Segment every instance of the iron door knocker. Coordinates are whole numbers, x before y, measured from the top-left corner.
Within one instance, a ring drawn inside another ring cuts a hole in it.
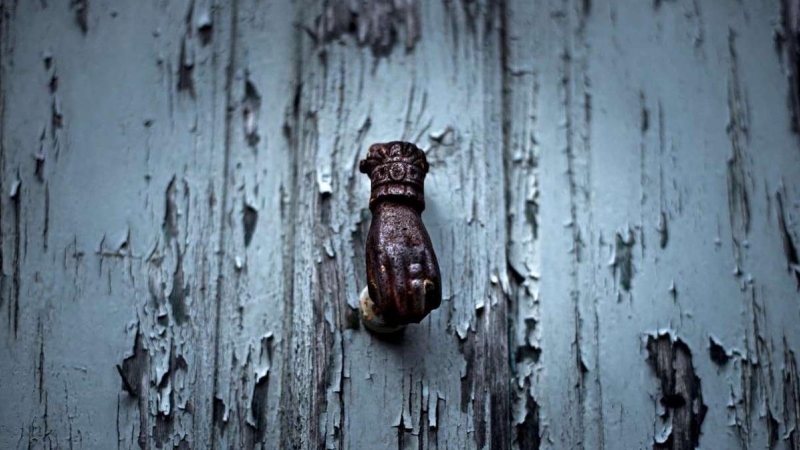
[[[429,235],[421,219],[421,213],[425,209],[424,190],[424,180],[429,168],[425,153],[413,144],[404,141],[370,145],[366,159],[360,161],[360,171],[371,178],[371,193],[369,202],[372,218],[366,242],[366,270],[368,286],[362,293],[359,304],[361,319],[367,328],[380,333],[396,332],[411,323],[418,323],[440,305],[442,293],[440,270]]]

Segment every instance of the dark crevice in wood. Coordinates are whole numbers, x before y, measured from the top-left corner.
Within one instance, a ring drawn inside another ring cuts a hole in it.
[[[580,290],[579,267],[581,262],[583,242],[580,231],[579,216],[579,189],[576,171],[576,161],[574,136],[575,132],[575,126],[572,115],[574,107],[573,90],[574,76],[571,32],[571,24],[568,19],[563,27],[565,31],[565,40],[561,58],[562,65],[560,69],[561,76],[562,104],[564,111],[564,128],[566,147],[567,171],[570,205],[569,209],[572,234],[571,265],[570,275],[572,287],[569,294],[571,299],[574,325],[573,349],[574,365],[577,374],[574,383],[575,399],[578,413],[575,419],[575,439],[580,440],[584,433],[584,418],[586,390],[585,383],[585,376],[587,369],[583,360],[582,322],[580,303]],[[570,18],[568,13],[565,18]]]
[[[795,244],[792,236],[787,225],[785,209],[784,210],[783,194],[779,190],[776,194],[778,221],[784,252],[787,262],[789,272],[794,275],[798,290],[800,290],[800,261],[798,257],[798,250]]]
[[[39,342],[38,363],[36,367],[36,373],[37,389],[39,396],[39,401],[41,404],[43,400],[43,396],[46,396],[45,383],[45,340],[43,323],[41,317],[38,319],[37,338]]]
[[[281,392],[279,402],[280,412],[279,416],[280,424],[280,449],[292,449],[300,446],[295,413],[298,393],[294,393],[293,380],[295,375],[293,358],[295,345],[293,331],[295,276],[295,258],[296,222],[298,207],[298,191],[299,176],[298,172],[300,139],[300,117],[303,88],[302,30],[298,27],[293,34],[292,45],[293,54],[298,55],[294,60],[294,95],[283,125],[283,131],[288,150],[291,154],[288,181],[286,185],[281,185],[282,198],[281,203],[282,225],[286,232],[284,238],[282,271],[284,276],[283,318],[282,322],[283,336],[281,350],[283,354],[281,372]],[[295,23],[303,23],[303,7],[295,8]]]
[[[613,273],[618,279],[619,285],[624,291],[629,292],[632,287],[632,282],[635,271],[633,263],[633,248],[635,244],[635,240],[634,233],[630,229],[623,231],[616,231],[615,236],[614,258],[611,265]]]
[[[54,93],[52,97],[51,104],[51,138],[55,140],[57,136],[57,130],[62,128],[64,123],[64,119],[60,101],[59,97]]]
[[[119,363],[116,367],[121,379],[122,389],[133,398],[137,400],[139,411],[139,430],[138,443],[141,448],[147,448],[147,444],[149,435],[149,428],[148,424],[150,416],[149,405],[149,399],[147,393],[147,376],[149,369],[149,358],[143,342],[144,338],[141,333],[141,330],[137,328],[135,334],[134,343],[131,356],[124,359],[121,366]]]
[[[152,432],[151,436],[155,442],[157,448],[162,448],[169,444],[174,434],[176,422],[176,413],[172,408],[169,412],[158,411],[155,416],[155,421],[152,426]],[[175,395],[177,388],[170,385],[175,375],[175,372],[183,365],[185,371],[185,362],[181,356],[177,356],[177,351],[175,347],[174,340],[170,338],[169,347],[169,360],[167,370],[157,387],[159,391],[168,390],[168,400],[170,405],[176,405],[176,400]]]
[[[258,219],[258,209],[247,203],[243,204],[242,223],[244,230],[244,241],[245,247],[249,247],[255,230]]]
[[[50,195],[49,182],[45,183],[44,202],[44,217],[42,234],[43,250],[45,252],[47,251],[49,242],[50,216]]]
[[[181,45],[181,49],[179,55],[177,90],[180,92],[186,91],[194,98],[196,94],[195,89],[193,75],[194,63],[191,56],[187,52],[187,38],[183,38]]]
[[[800,24],[797,19],[799,11],[791,11],[800,7],[795,0],[779,0],[779,27],[774,36],[775,47],[783,64],[787,68],[788,90],[787,101],[790,112],[791,130],[795,133],[800,132]]]
[[[511,184],[519,172],[525,178],[536,177],[537,160],[533,149],[519,161],[515,155],[524,150],[530,137],[524,134],[517,143],[512,134],[515,130],[514,105],[519,96],[528,96],[527,89],[533,89],[533,105],[536,105],[538,90],[535,74],[523,73],[516,66],[527,63],[513,53],[512,29],[508,28],[515,22],[511,14],[509,0],[499,2],[500,14],[500,53],[502,102],[501,106],[502,128],[504,196],[506,215],[505,227],[506,237],[507,272],[510,278],[510,290],[505,294],[508,299],[508,313],[507,332],[509,337],[518,336],[521,331],[525,337],[521,343],[517,338],[508,341],[508,351],[512,353],[507,362],[511,379],[519,401],[524,402],[521,421],[511,413],[511,400],[506,406],[509,415],[504,418],[503,425],[508,428],[506,440],[511,440],[521,450],[540,449],[540,419],[538,405],[531,392],[532,377],[518,373],[518,368],[529,363],[538,364],[542,350],[529,340],[533,335],[538,320],[531,318],[523,320],[525,331],[515,329],[521,314],[527,314],[521,303],[528,301],[531,294],[528,290],[528,275],[523,267],[515,267],[519,262],[510,260],[515,245],[526,245],[515,241],[515,215],[524,213],[525,224],[530,226],[530,239],[538,240],[538,204],[535,199],[524,198],[524,211],[519,211],[518,198],[527,195],[524,188],[520,193],[520,185]],[[524,120],[536,120],[535,116],[526,116]],[[493,429],[499,425],[493,420]],[[516,30],[526,36],[525,31]],[[516,145],[524,147],[519,150]]]
[[[728,107],[729,117],[727,130],[731,143],[732,153],[727,162],[727,177],[729,216],[736,253],[737,261],[741,261],[741,243],[749,232],[751,219],[750,196],[745,157],[746,149],[749,137],[748,101],[741,85],[738,63],[738,56],[735,45],[736,32],[729,30],[728,37],[728,46],[730,62],[730,76],[728,84]]]
[[[178,64],[178,73],[177,88],[178,92],[187,91],[193,99],[196,95],[194,79],[193,75],[194,67],[194,51],[193,47],[187,47],[190,43],[193,33],[192,19],[194,10],[194,1],[192,0],[189,5],[187,13],[185,17],[185,32],[181,42]],[[236,41],[234,36],[231,41]]]
[[[339,296],[345,292],[345,285],[341,282],[342,271],[335,258],[325,256],[317,266],[319,281],[311,290],[311,298],[314,304],[312,323],[319,324],[314,331],[314,342],[312,346],[315,391],[310,414],[312,443],[318,438],[321,445],[326,441],[326,437],[318,426],[327,412],[328,406],[327,392],[329,388],[339,391],[338,399],[341,412],[341,372],[336,373],[336,361],[337,353],[342,350],[334,348],[335,334],[341,330],[341,306],[347,302]],[[313,239],[319,245],[330,239],[331,196],[318,196],[320,202],[318,220]],[[333,422],[328,420],[327,427],[335,427],[332,434],[336,443],[336,448],[341,448],[343,433],[340,428],[336,428]],[[327,308],[331,308],[330,325],[324,324]]]
[[[200,41],[203,46],[207,45],[212,42],[213,36],[213,22],[210,15],[208,11],[204,11],[201,16],[197,22],[197,33]]]
[[[516,426],[517,435],[516,442],[520,450],[539,450],[541,446],[540,429],[540,423],[539,406],[532,396],[528,396],[526,402],[526,411],[525,420]]]
[[[473,353],[474,355],[473,341],[470,334],[466,339],[459,342],[459,350],[466,362],[466,370],[460,381],[460,398],[459,407],[462,414],[467,414],[469,409],[469,404],[471,400],[471,394],[473,391],[474,380],[473,367],[474,360]]]
[[[269,379],[269,373],[256,383],[253,392],[253,398],[251,404],[251,409],[255,419],[253,442],[255,444],[264,444],[266,439],[268,430],[268,416],[269,412],[268,407]],[[255,446],[249,447],[254,448]]]
[[[71,6],[73,10],[76,23],[83,34],[86,35],[88,31],[88,14],[89,4],[88,0],[71,0]]]
[[[22,238],[21,195],[22,186],[19,180],[19,171],[17,171],[16,180],[12,181],[13,185],[11,193],[11,197],[14,225],[13,237],[14,241],[14,251],[12,259],[12,281],[8,307],[10,328],[13,328],[13,335],[16,340],[18,333],[20,308],[21,274],[21,270],[22,262],[21,258],[22,246]]]
[[[5,145],[6,101],[5,85],[4,80],[7,75],[6,70],[6,58],[8,57],[6,47],[9,39],[8,34],[9,23],[11,15],[7,10],[5,1],[0,0],[0,176],[0,195],[6,191],[6,149]],[[4,209],[5,202],[0,200],[0,308],[2,307],[6,299],[7,278],[4,270],[5,266],[6,248],[5,240],[6,236],[4,216],[5,208]]]
[[[709,337],[709,356],[712,361],[719,366],[723,366],[727,364],[730,359],[730,356],[722,345],[722,344],[712,337]]]
[[[229,58],[227,62],[225,78],[225,111],[223,173],[218,245],[219,251],[217,263],[217,286],[215,304],[213,383],[214,413],[212,418],[211,433],[211,446],[212,450],[217,448],[218,434],[223,432],[225,427],[225,409],[231,405],[225,405],[224,401],[218,397],[219,393],[220,359],[221,345],[220,341],[222,304],[225,300],[224,283],[224,271],[226,252],[222,251],[225,247],[228,217],[229,186],[232,181],[231,176],[230,163],[233,143],[234,101],[234,87],[237,64],[238,20],[239,22],[238,10],[239,0],[232,0],[231,5],[230,43],[228,48]]]
[[[396,45],[402,30],[404,35],[406,51],[411,51],[420,37],[419,1],[415,0],[400,2],[388,0],[378,0],[357,3],[357,9],[352,9],[348,2],[341,0],[327,0],[323,11],[315,20],[313,26],[305,26],[304,30],[316,44],[321,45],[340,39],[345,35],[352,35],[359,45],[369,47],[376,58],[388,56]]]
[[[703,421],[708,408],[703,401],[701,383],[693,365],[691,352],[688,346],[678,338],[674,340],[668,335],[648,336],[646,347],[648,354],[648,362],[660,381],[660,404],[665,409],[666,419],[671,421],[671,431],[665,442],[654,442],[653,450],[672,450],[698,448]]]
[[[245,88],[243,98],[241,103],[242,107],[244,133],[247,144],[255,151],[261,139],[258,130],[258,123],[262,100],[261,95],[253,81],[250,78],[249,73],[246,73],[245,80]]]
[[[177,220],[178,216],[178,212],[176,188],[176,177],[174,174],[169,183],[165,192],[165,208],[164,219],[162,223],[162,229],[165,236],[169,241],[178,236],[178,225]]]
[[[792,450],[800,449],[800,377],[798,374],[797,361],[794,353],[790,348],[788,340],[784,336],[784,361],[783,378],[784,428],[787,432],[784,438],[788,442],[788,447]]]
[[[248,362],[245,366],[248,373],[255,373],[255,382],[249,407],[252,414],[253,422],[247,421],[245,448],[252,449],[258,444],[267,445],[266,441],[270,425],[268,421],[269,413],[269,393],[271,365],[273,358],[273,346],[274,342],[272,336],[268,336],[261,339],[257,356],[248,355]],[[254,368],[251,358],[258,358],[257,362],[262,368]],[[240,414],[247,415],[247,410],[240,405]],[[246,378],[250,375],[246,372],[241,385],[247,385]],[[258,371],[263,370],[263,364],[267,364],[266,372],[261,375]]]
[[[182,326],[188,320],[189,316],[186,304],[186,299],[190,293],[190,285],[186,282],[183,267],[184,252],[181,252],[179,243],[175,243],[176,264],[173,277],[172,289],[168,297],[173,318],[177,326]]]

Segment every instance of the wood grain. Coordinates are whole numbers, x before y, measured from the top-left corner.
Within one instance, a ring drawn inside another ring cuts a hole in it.
[[[456,449],[799,448],[800,406],[796,351],[799,347],[800,144],[797,132],[797,2],[610,1],[572,0],[311,1],[203,0],[120,2],[0,1],[0,404],[0,448],[346,448]],[[356,167],[371,142],[413,141],[428,154],[425,221],[439,260],[443,284],[443,306],[398,339],[382,339],[367,332],[358,320],[357,299],[366,283],[364,249],[369,222],[369,180]]]

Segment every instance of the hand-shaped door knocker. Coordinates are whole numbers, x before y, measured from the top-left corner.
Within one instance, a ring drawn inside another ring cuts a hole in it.
[[[442,293],[440,271],[430,238],[421,218],[421,214],[425,207],[424,194],[424,179],[429,168],[425,154],[413,144],[404,141],[370,145],[366,159],[360,161],[360,171],[371,178],[371,192],[369,207],[373,215],[366,242],[366,269],[368,285],[360,297],[360,313],[363,323],[374,332],[388,333],[400,330],[410,323],[418,323],[430,312],[440,306]]]

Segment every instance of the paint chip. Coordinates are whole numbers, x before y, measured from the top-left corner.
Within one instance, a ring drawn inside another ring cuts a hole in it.
[[[11,186],[11,188],[9,194],[9,198],[11,199],[15,199],[17,198],[19,194],[19,190],[21,185],[21,181],[19,179],[15,179]]]
[[[709,355],[711,360],[719,366],[723,366],[727,364],[731,357],[721,344],[713,336],[709,336]]]
[[[243,209],[243,213],[242,222],[244,230],[244,239],[245,247],[249,247],[253,237],[256,227],[258,219],[258,210],[253,206],[251,204],[245,203]]]

